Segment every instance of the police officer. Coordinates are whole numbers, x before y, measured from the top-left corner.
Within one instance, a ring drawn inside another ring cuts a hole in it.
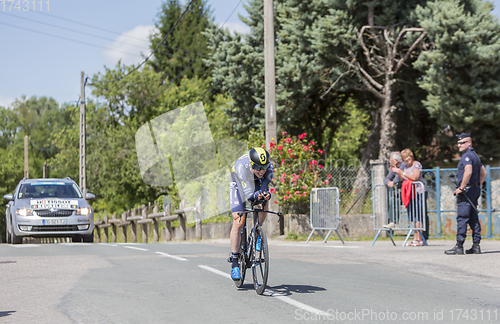
[[[467,254],[480,254],[481,226],[479,222],[477,211],[477,202],[480,195],[482,183],[486,180],[487,173],[478,156],[472,147],[471,136],[468,132],[457,135],[459,152],[464,152],[458,165],[457,178],[458,186],[454,193],[457,198],[457,231],[456,244],[454,248],[445,251],[446,255],[464,254],[463,245],[466,238],[467,224],[471,227],[472,231],[473,244],[472,248],[466,251]]]

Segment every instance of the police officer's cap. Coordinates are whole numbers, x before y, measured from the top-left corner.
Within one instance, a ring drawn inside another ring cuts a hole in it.
[[[458,141],[459,141],[465,138],[471,137],[470,133],[461,133],[463,134],[456,135]]]

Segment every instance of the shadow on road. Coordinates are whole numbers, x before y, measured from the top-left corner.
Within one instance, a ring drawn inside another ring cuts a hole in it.
[[[326,289],[322,287],[313,286],[307,285],[280,285],[278,286],[267,286],[267,289],[271,290],[280,295],[287,296],[292,295],[292,293],[314,293],[320,291],[326,291]],[[238,290],[245,290],[243,291],[251,290],[255,289],[253,284],[249,283],[250,284],[245,284]]]
[[[255,290],[254,285],[252,284],[245,284],[240,288],[237,289],[241,290]]]
[[[15,313],[15,311],[0,311],[0,317],[4,317],[9,316],[13,313]]]
[[[500,251],[482,251],[481,255],[482,254],[486,254],[495,253],[500,253]]]
[[[322,287],[313,286],[307,285],[279,285],[281,286],[267,287],[277,293],[279,293],[285,295],[290,295],[293,293],[314,293],[320,291],[326,291],[326,289]]]

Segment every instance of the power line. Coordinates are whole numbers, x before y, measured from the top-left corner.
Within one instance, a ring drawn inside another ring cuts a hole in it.
[[[155,94],[141,105],[142,107],[156,98],[163,92],[171,86],[174,81],[178,78],[186,71],[187,67],[190,67],[194,62],[196,60],[196,56],[188,66],[182,71],[172,80]],[[236,6],[222,25],[218,28],[216,33],[213,36],[211,40],[216,36],[216,34],[220,32],[225,24],[236,10],[243,0],[240,0],[238,4]],[[208,87],[206,91],[203,93],[202,97],[212,88]],[[205,71],[209,69],[207,69],[202,70]],[[207,45],[208,47],[208,41],[207,43],[206,47]]]
[[[1,22],[0,23],[1,24],[6,25],[11,27],[20,29],[40,34],[69,41],[76,43],[90,46],[94,47],[113,51],[136,56],[142,56],[140,55],[135,53],[131,53],[114,49],[109,47],[97,45],[81,41],[76,40],[69,38],[39,31],[31,29],[13,25],[7,23]]]
[[[124,75],[118,78],[112,80],[102,81],[102,83],[109,83],[121,80],[137,70],[155,54],[159,48],[166,39],[172,32],[187,11],[191,5],[195,0],[192,0],[186,7],[181,15],[162,40],[149,56],[135,68]],[[240,0],[236,6],[225,21],[218,30],[217,33],[223,28],[225,24],[236,10],[243,0]],[[187,70],[187,67],[190,67],[194,62],[198,56],[198,54],[192,62],[177,76],[173,79],[175,80]],[[169,87],[172,83],[171,81],[165,89]],[[90,83],[87,85],[95,85]],[[207,43],[206,47],[208,45],[208,41]]]
[[[225,24],[236,10],[239,6],[243,0],[240,0],[239,2],[233,10],[225,21],[221,26],[219,29],[219,32]]]
[[[77,33],[88,36],[99,38],[105,40],[112,41],[116,41],[113,39],[109,38],[89,33],[84,32],[69,28],[56,25],[36,20],[18,16],[7,14],[1,11],[0,10],[0,14],[5,14],[5,15],[34,22],[37,23],[64,30]],[[126,44],[142,48],[143,47],[135,44],[122,42]],[[142,41],[146,41],[143,38]],[[138,39],[140,38],[135,38]]]
[[[25,20],[60,29],[67,31],[74,32],[80,34],[97,38],[113,42],[117,41],[114,39],[81,31],[69,28],[48,23],[24,17],[21,17],[5,13],[0,11],[0,14],[4,14],[12,17]],[[122,36],[135,39],[144,42],[148,42],[147,40],[119,33],[114,33]],[[139,48],[143,48],[145,47],[135,44],[122,41],[119,41],[119,43],[130,45]],[[190,58],[179,54],[175,54],[171,53],[172,56],[191,59]],[[195,52],[191,52],[180,49],[185,52],[193,53]],[[171,47],[174,49],[176,48]]]
[[[43,12],[39,11],[35,11],[36,13],[45,15],[53,18],[58,19],[87,27],[89,27],[98,30],[103,31],[117,35],[121,35],[129,38],[139,40],[143,40],[140,38],[129,35],[125,35],[122,33],[99,27],[94,26],[76,21],[69,19],[60,17]],[[181,48],[171,47],[173,46],[164,45],[165,47],[176,50],[179,50],[189,54],[196,54],[203,57],[207,58],[209,57],[203,54],[190,51]]]
[[[99,27],[94,26],[87,24],[79,22],[65,18],[60,17],[43,12],[39,11],[33,11],[39,14],[41,14],[57,19],[70,22],[76,24],[95,29],[111,33],[120,35],[122,33],[120,33]],[[137,39],[140,39],[138,38],[131,36],[127,36],[129,37]]]
[[[174,78],[167,84],[164,84],[160,90],[151,97],[149,98],[144,102],[143,101],[142,105],[138,107],[142,107],[149,103],[155,99],[163,92],[171,86],[173,82],[179,78],[187,69],[187,68],[191,68],[191,65],[195,62],[197,58],[195,57],[190,63],[188,66],[186,66],[184,70],[183,70]],[[208,70],[209,69],[206,69],[201,72]]]
[[[101,81],[101,83],[109,83],[121,80],[137,70],[151,58],[157,51],[162,44],[166,39],[173,31],[179,22],[183,17],[189,8],[193,3],[196,0],[191,0],[191,2],[187,5],[185,9],[172,27],[159,44],[146,59],[142,62],[136,67],[124,75],[118,78],[112,79],[114,80]],[[92,85],[94,84],[90,84],[88,85]]]

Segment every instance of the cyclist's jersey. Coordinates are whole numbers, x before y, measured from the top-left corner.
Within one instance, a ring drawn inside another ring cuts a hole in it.
[[[269,191],[269,185],[273,178],[274,172],[274,168],[271,162],[262,178],[259,178],[254,174],[250,165],[250,161],[248,153],[243,155],[236,161],[231,173],[231,187],[230,194],[231,208],[233,212],[238,211],[243,211],[244,201],[248,200],[252,201],[256,199],[259,194],[265,191]]]

